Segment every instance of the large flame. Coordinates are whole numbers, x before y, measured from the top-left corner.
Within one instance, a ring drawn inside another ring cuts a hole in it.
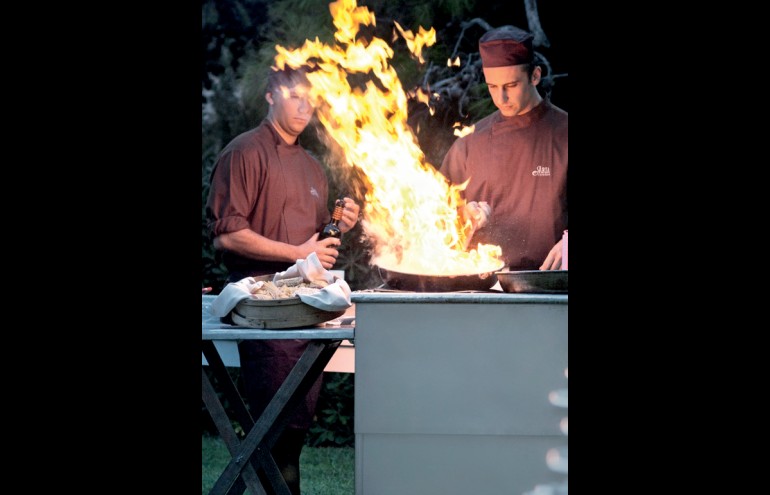
[[[465,204],[460,194],[467,184],[451,185],[425,158],[407,122],[407,96],[395,71],[388,61],[394,56],[391,47],[380,38],[355,39],[361,25],[375,25],[375,16],[365,7],[358,7],[355,0],[338,0],[329,5],[335,28],[335,46],[309,40],[293,51],[277,45],[276,67],[311,65],[317,69],[307,75],[312,85],[310,96],[316,108],[316,115],[328,134],[342,149],[347,163],[363,171],[369,184],[365,196],[363,228],[373,246],[372,263],[391,270],[406,273],[443,275],[476,273],[502,268],[500,246],[479,244],[477,248],[465,251],[471,232],[470,222],[462,222],[457,209]],[[416,35],[396,25],[412,53],[421,60],[421,48],[435,44],[435,29],[420,29]],[[351,86],[349,75],[367,82]]]

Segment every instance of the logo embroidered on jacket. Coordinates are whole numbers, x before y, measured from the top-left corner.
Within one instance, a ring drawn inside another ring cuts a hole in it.
[[[532,176],[550,176],[550,169],[549,167],[537,166],[537,168],[536,169],[532,171]]]
[[[315,198],[320,198],[318,193],[315,188],[311,186],[310,191],[310,193],[311,195],[317,197]]]

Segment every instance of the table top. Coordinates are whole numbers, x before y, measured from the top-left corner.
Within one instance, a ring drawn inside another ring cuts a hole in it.
[[[351,325],[334,325],[322,324],[314,326],[294,329],[258,329],[226,324],[222,323],[218,317],[210,313],[209,308],[216,296],[212,295],[202,295],[202,340],[269,340],[292,339],[317,340],[328,340],[353,339],[355,327]]]
[[[260,329],[220,324],[219,328],[202,328],[202,340],[270,340],[293,339],[316,340],[353,340],[355,327],[351,325],[342,325],[338,327],[320,327],[289,329]]]

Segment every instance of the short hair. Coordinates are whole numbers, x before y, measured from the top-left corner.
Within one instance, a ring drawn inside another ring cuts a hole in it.
[[[311,85],[310,84],[306,76],[307,68],[303,67],[295,69],[285,65],[284,69],[278,69],[275,67],[271,67],[268,76],[266,88],[266,92],[273,93],[281,87],[293,87],[299,84]]]

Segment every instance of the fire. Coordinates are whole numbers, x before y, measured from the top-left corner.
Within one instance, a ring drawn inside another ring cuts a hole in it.
[[[434,92],[432,96],[420,87],[418,87],[413,90],[408,91],[407,94],[409,98],[414,99],[420,102],[425,104],[428,108],[431,116],[435,114],[435,108],[430,104],[431,96],[436,99],[439,98],[439,94]]]
[[[458,137],[462,137],[467,135],[473,133],[475,129],[475,125],[469,126],[463,126],[458,121],[453,125],[454,131],[454,135]]]
[[[420,63],[424,63],[425,61],[422,57],[422,47],[434,44],[436,40],[435,35],[435,31],[432,27],[429,31],[425,31],[421,25],[417,36],[414,35],[411,30],[404,31],[398,23],[394,21],[395,26],[406,41],[408,49],[418,59]]]
[[[502,264],[500,246],[481,244],[467,252],[464,247],[471,232],[470,222],[463,223],[457,211],[465,203],[460,194],[467,184],[452,185],[425,158],[407,122],[407,96],[395,71],[389,62],[394,53],[391,47],[381,38],[355,40],[360,25],[375,25],[375,16],[365,7],[356,6],[356,0],[338,0],[329,5],[336,31],[334,46],[308,40],[294,51],[276,45],[275,67],[311,65],[317,69],[307,75],[312,85],[310,97],[316,108],[316,115],[326,132],[342,149],[346,163],[363,171],[368,182],[362,226],[373,246],[372,263],[393,271],[405,273],[444,275],[477,273],[499,269]],[[421,28],[416,35],[395,25],[415,57],[422,62],[421,48],[435,44],[435,30]],[[351,86],[348,76],[353,74],[367,82]]]

